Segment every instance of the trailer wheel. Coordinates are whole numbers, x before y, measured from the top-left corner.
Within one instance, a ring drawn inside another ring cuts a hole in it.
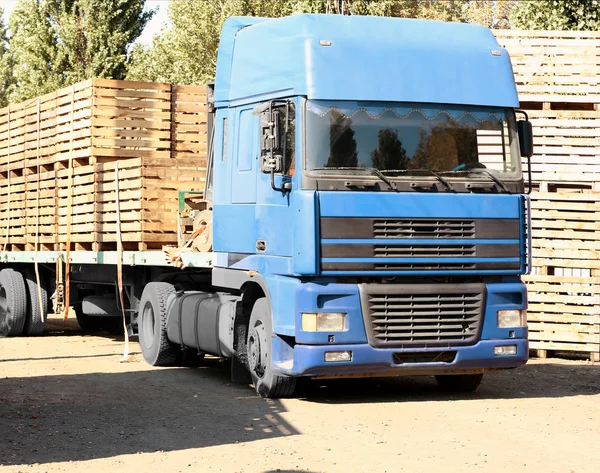
[[[40,303],[38,295],[38,288],[37,279],[34,271],[30,269],[26,269],[21,272],[25,281],[27,297],[27,308],[25,326],[22,334],[32,336],[39,335],[43,332],[48,311],[48,304],[47,291],[43,280],[40,277],[40,282],[39,289],[41,293],[42,303],[42,307],[40,307]]]
[[[296,378],[280,376],[273,373],[272,356],[272,337],[273,333],[269,306],[266,298],[262,297],[256,300],[252,309],[248,331],[247,350],[247,359],[253,384],[257,393],[266,398],[280,398],[293,396],[296,385]]]
[[[138,323],[139,341],[144,358],[150,365],[157,366],[170,366],[176,363],[179,350],[179,347],[168,339],[166,322],[167,314],[167,300],[169,296],[176,292],[174,286],[168,283],[160,282],[154,282],[146,284],[140,302],[138,314]]]
[[[12,269],[5,269],[0,272],[0,336],[17,336],[22,334],[25,325],[27,306],[27,298],[25,284],[22,275]]]
[[[482,381],[483,373],[477,374],[447,375],[437,375],[435,378],[440,388],[446,391],[453,392],[472,392],[476,390]]]

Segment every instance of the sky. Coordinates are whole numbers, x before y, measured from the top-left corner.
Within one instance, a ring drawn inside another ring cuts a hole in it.
[[[171,0],[146,0],[146,9],[154,9],[158,7],[158,11],[146,27],[141,35],[136,42],[145,45],[150,44],[154,35],[159,33],[162,25],[168,22],[168,5]],[[0,6],[4,11],[3,17],[6,25],[12,11],[18,0],[0,0]]]

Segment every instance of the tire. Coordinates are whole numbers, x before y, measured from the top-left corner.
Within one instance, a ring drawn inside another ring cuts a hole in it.
[[[251,378],[256,391],[261,396],[267,398],[280,398],[291,397],[294,393],[296,386],[296,378],[280,376],[273,373],[272,360],[272,338],[273,334],[270,311],[267,299],[263,297],[258,299],[254,304],[249,322],[247,345],[247,357]]]
[[[169,283],[159,282],[147,283],[145,287],[140,301],[138,315],[138,327],[139,341],[144,358],[151,366],[171,366],[176,364],[180,349],[179,346],[173,343],[168,339],[167,334],[166,320],[167,316],[167,300],[170,295],[175,293],[175,287]]]
[[[27,297],[24,279],[21,274],[11,269],[5,269],[0,272],[0,336],[18,336],[22,334],[25,326],[27,311]]]
[[[445,391],[452,392],[472,392],[476,390],[482,381],[483,373],[477,374],[447,375],[439,375],[435,377],[439,387]]]
[[[40,289],[42,301],[42,308],[40,305],[38,294],[38,286],[35,271],[31,269],[26,269],[21,272],[25,282],[27,297],[27,307],[26,318],[23,335],[34,336],[42,334],[45,326],[45,322],[48,312],[48,300],[46,286],[40,276]]]

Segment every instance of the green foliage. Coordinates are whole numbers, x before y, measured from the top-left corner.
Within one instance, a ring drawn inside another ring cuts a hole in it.
[[[253,0],[173,0],[169,6],[170,27],[166,27],[154,39],[152,45],[146,47],[138,45],[133,48],[127,79],[190,84],[201,84],[214,80],[219,35],[224,21],[231,16],[253,16],[278,17],[299,13],[323,13],[421,18],[450,21],[473,22],[495,27],[508,27],[507,16],[517,0],[506,0],[491,2],[484,0],[300,0],[275,1]]]
[[[20,0],[10,17],[9,28],[11,33],[10,50],[14,73],[14,81],[10,88],[10,101],[18,101],[46,93],[90,77],[124,79],[126,70],[127,49],[140,34],[154,12],[143,12],[145,0]]]
[[[58,41],[51,23],[47,6],[43,0],[20,0],[13,11],[9,21],[9,28],[11,33],[10,44],[11,59],[13,63],[13,81],[9,90],[9,97],[11,102],[16,102],[57,89],[63,84],[60,70],[65,66],[60,61],[58,51]]]
[[[600,30],[600,0],[536,0],[538,1],[520,2],[511,19],[514,27],[522,29],[549,30],[587,30],[596,31]]]
[[[6,106],[8,102],[8,89],[12,76],[12,67],[8,47],[8,40],[6,27],[3,21],[3,10],[0,6],[0,107]]]

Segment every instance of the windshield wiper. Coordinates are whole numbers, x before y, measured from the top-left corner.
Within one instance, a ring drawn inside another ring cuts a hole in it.
[[[499,179],[491,173],[488,169],[482,168],[472,168],[465,172],[479,174],[484,174],[490,177],[505,193],[509,193],[510,195],[510,191],[506,185]]]
[[[312,171],[319,170],[364,170],[377,177],[382,181],[389,186],[389,188],[396,192],[400,192],[395,183],[382,173],[382,172],[375,168],[369,167],[322,167],[318,168],[313,168]]]
[[[387,177],[382,172],[375,168],[367,168],[372,174],[378,177],[390,187],[390,189],[394,190],[395,192],[399,192],[399,190],[394,182]]]
[[[449,191],[454,192],[456,192],[452,185],[444,178],[441,175],[434,171],[430,169],[422,168],[419,168],[415,169],[395,171],[393,172],[405,172],[412,171],[427,172],[431,174],[433,176],[446,187]]]

